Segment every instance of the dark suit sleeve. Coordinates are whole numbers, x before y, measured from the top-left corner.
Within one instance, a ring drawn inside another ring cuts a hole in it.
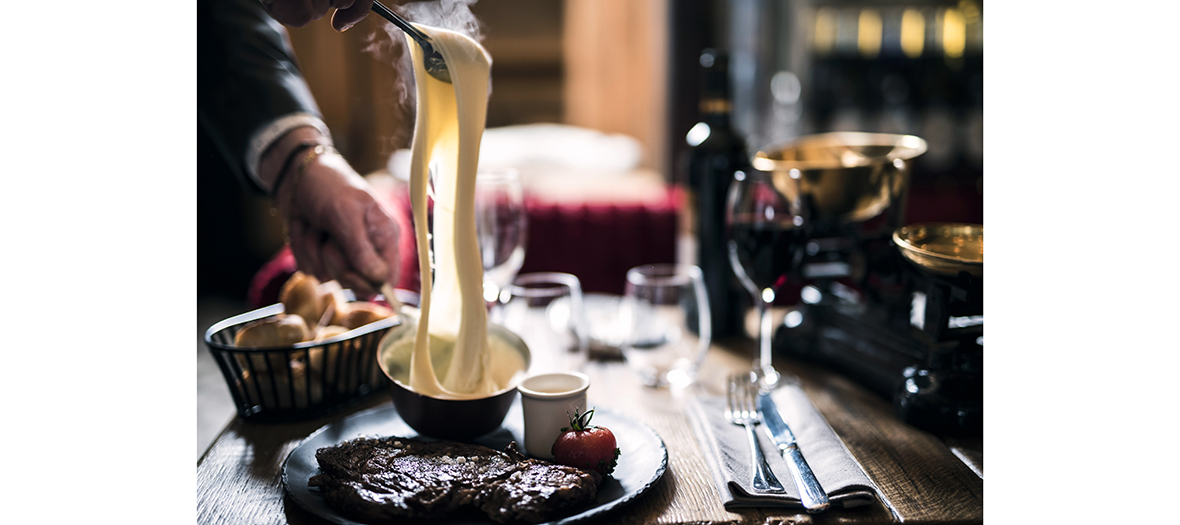
[[[319,110],[309,89],[300,72],[284,28],[270,17],[258,0],[198,0],[198,122],[208,133],[219,150],[244,186],[257,193],[264,191],[249,177],[245,160],[250,138],[258,131],[277,119],[290,114],[305,113],[319,117]]]

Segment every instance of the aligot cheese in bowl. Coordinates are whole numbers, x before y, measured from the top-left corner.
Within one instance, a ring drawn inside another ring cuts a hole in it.
[[[475,40],[454,31],[418,25],[445,59],[452,83],[443,82],[425,73],[423,50],[408,39],[414,66],[417,95],[417,107],[410,173],[410,193],[417,245],[431,250],[419,249],[419,268],[433,268],[433,280],[428,272],[421,282],[421,308],[406,325],[388,334],[382,344],[381,363],[388,375],[394,402],[402,418],[419,433],[443,439],[466,439],[497,428],[515,397],[517,384],[527,369],[530,355],[520,338],[500,327],[489,326],[483,292],[483,269],[477,237],[474,200],[479,144],[485,126],[491,58]],[[428,185],[432,188],[433,218],[428,222]]]

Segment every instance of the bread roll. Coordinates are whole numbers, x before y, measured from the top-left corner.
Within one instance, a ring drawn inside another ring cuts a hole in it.
[[[316,319],[316,323],[328,325],[341,325],[344,318],[350,310],[350,306],[348,301],[341,286],[336,280],[321,283],[317,288],[317,293],[318,315]],[[330,319],[325,323],[319,323],[324,317],[329,308],[334,309]]]
[[[324,340],[347,332],[350,330],[344,326],[334,325],[328,325],[330,326],[319,327],[316,331],[315,336],[315,340]]]
[[[301,316],[308,326],[315,326],[319,319],[319,302],[317,289],[321,283],[313,276],[296,271],[283,286],[279,295],[279,300],[284,306],[285,314],[292,314]]]
[[[356,302],[350,304],[350,309],[340,324],[351,330],[392,316],[394,312],[388,308],[378,304],[366,302]]]
[[[235,346],[259,348],[289,346],[311,339],[312,334],[301,316],[295,315],[278,314],[274,318],[256,321],[245,326],[235,335]]]

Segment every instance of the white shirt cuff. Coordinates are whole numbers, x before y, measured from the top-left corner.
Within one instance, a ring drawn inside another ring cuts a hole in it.
[[[260,180],[258,171],[262,156],[273,143],[293,129],[304,126],[311,126],[317,128],[331,144],[331,137],[330,132],[322,120],[313,115],[305,113],[294,113],[274,120],[268,125],[262,127],[252,135],[247,149],[245,162],[249,178],[259,187],[269,192],[269,188]]]

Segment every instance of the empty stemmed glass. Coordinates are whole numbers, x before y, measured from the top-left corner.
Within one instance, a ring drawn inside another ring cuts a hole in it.
[[[478,171],[475,188],[475,208],[477,235],[484,272],[484,299],[491,305],[497,304],[502,291],[513,282],[523,263],[527,231],[527,218],[524,206],[522,185],[518,173],[511,169],[492,169]]]
[[[779,191],[768,173],[752,170],[736,171],[727,200],[726,217],[728,255],[738,279],[752,296],[757,307],[760,325],[758,357],[754,364],[754,371],[759,382],[768,387],[778,383],[780,375],[772,366],[772,332],[770,309],[779,290],[801,261],[803,244],[802,231],[805,222],[800,203],[792,200]]]

